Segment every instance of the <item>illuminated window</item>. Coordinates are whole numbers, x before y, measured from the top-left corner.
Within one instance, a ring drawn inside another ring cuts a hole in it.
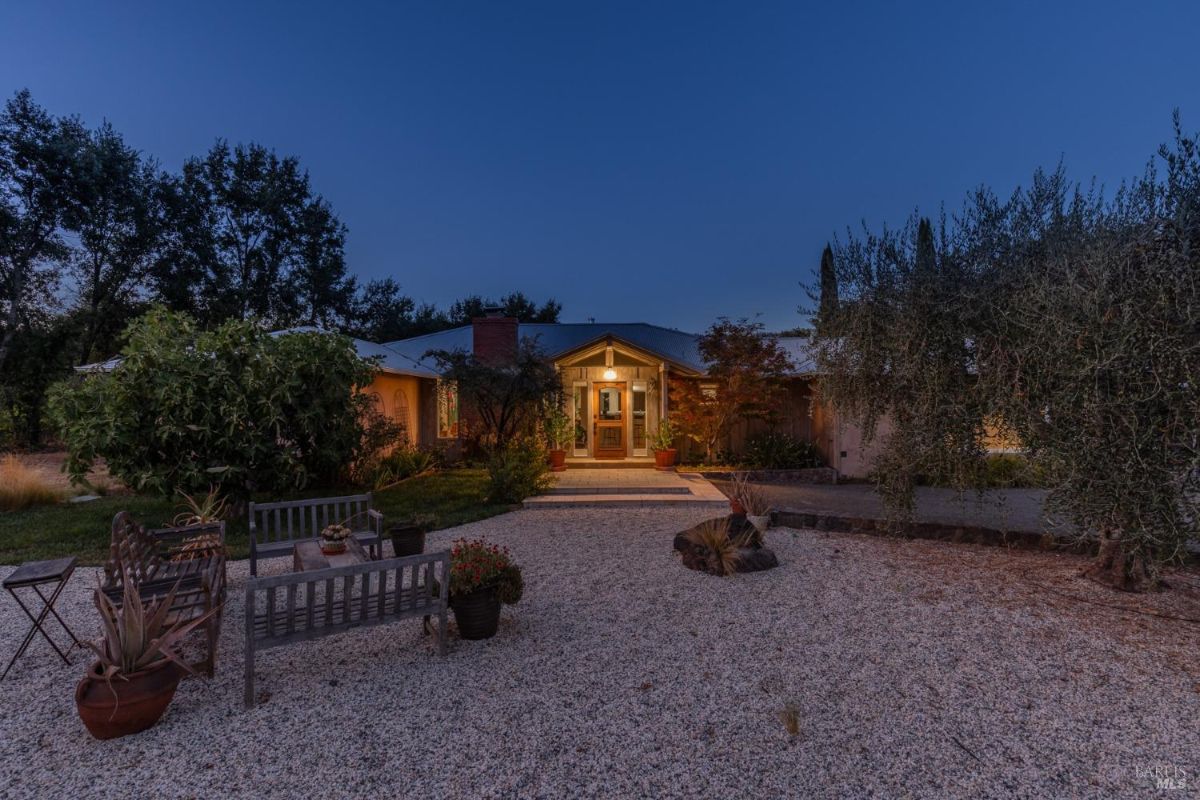
[[[459,434],[459,400],[456,383],[452,381],[443,381],[439,379],[437,385],[438,433],[438,438],[457,438]]]

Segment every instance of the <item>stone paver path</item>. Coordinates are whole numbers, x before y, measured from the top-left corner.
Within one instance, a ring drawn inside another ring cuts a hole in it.
[[[707,508],[717,512],[728,509],[726,497],[708,481],[696,475],[687,475],[641,468],[628,469],[571,469],[557,474],[554,488],[546,494],[527,499],[524,504],[526,508],[605,507],[633,507],[650,506]]]

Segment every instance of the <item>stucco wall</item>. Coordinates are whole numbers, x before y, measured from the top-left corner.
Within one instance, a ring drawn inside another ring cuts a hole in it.
[[[422,410],[421,393],[418,378],[381,372],[363,392],[377,397],[376,406],[387,417],[405,426],[409,441],[414,444],[427,444],[421,435],[421,421]]]

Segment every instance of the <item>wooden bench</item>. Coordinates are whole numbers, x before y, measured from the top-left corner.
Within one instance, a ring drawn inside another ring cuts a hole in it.
[[[126,579],[134,583],[143,602],[163,597],[175,588],[175,596],[167,618],[168,624],[195,619],[224,604],[226,589],[225,524],[221,522],[147,530],[136,522],[128,512],[121,511],[115,516],[112,525],[109,560],[104,565],[105,578],[100,588],[119,608],[124,598],[123,586]],[[191,666],[212,676],[215,670],[222,615],[220,609],[203,626],[206,636],[205,658]]]
[[[351,529],[355,538],[362,544],[369,547],[373,558],[380,558],[383,529],[383,515],[372,507],[372,494],[249,504],[250,558],[250,575],[257,576],[257,563],[259,559],[292,555],[296,541],[317,538],[325,527],[332,524],[343,524]]]
[[[254,706],[254,660],[257,651],[338,634],[353,628],[377,625],[415,617],[438,617],[437,637],[439,654],[444,655],[446,650],[450,551],[432,553],[259,578],[248,579],[245,590],[245,707]]]

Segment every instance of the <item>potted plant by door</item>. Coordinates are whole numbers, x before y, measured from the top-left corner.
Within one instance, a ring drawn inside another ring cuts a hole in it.
[[[523,594],[523,581],[520,568],[511,560],[508,550],[480,539],[473,540],[459,539],[454,542],[451,551],[449,602],[462,638],[472,640],[491,638],[496,633],[502,604],[516,604]]]
[[[426,534],[434,528],[435,520],[434,516],[423,514],[416,514],[410,520],[391,527],[389,533],[396,557],[416,555],[424,552]]]
[[[544,432],[549,449],[548,454],[549,465],[552,471],[559,472],[566,470],[565,460],[566,456],[565,446],[573,433],[573,425],[569,416],[556,404],[546,415],[543,421]]]
[[[651,439],[650,446],[655,455],[655,463],[656,469],[663,470],[673,469],[676,461],[677,451],[674,444],[678,431],[674,423],[668,419],[661,419]]]
[[[214,608],[196,619],[167,623],[178,585],[157,601],[143,602],[133,581],[123,573],[123,599],[119,607],[99,589],[95,590],[94,600],[103,620],[104,637],[100,644],[87,643],[99,657],[76,686],[75,697],[78,713],[89,732],[97,739],[109,739],[137,733],[154,725],[165,712],[183,675],[194,671],[180,658],[178,648],[183,638],[218,611]]]

